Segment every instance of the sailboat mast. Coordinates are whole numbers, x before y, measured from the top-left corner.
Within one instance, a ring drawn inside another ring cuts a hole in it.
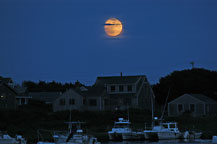
[[[162,120],[164,115],[167,103],[169,95],[170,95],[170,88],[169,88],[167,97],[166,98],[166,99],[162,113],[160,120]]]

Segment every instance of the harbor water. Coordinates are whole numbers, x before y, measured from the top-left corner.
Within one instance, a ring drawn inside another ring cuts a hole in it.
[[[213,144],[212,141],[213,140],[203,140],[199,139],[197,140],[188,141],[180,140],[182,141],[178,140],[168,140],[152,141],[129,141],[115,142],[111,141],[103,143],[101,144],[178,144],[176,143],[181,144]]]

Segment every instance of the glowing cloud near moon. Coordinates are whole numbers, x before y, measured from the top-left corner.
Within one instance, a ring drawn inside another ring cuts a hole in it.
[[[121,21],[115,18],[112,18],[108,19],[105,23],[104,28],[107,35],[111,37],[115,37],[121,34],[122,30],[122,25]]]

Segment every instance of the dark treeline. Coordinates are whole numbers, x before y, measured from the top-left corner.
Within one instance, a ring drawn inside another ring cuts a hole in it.
[[[59,91],[63,92],[67,90],[67,89],[83,86],[85,86],[79,82],[78,81],[73,84],[71,83],[67,83],[63,84],[59,82],[52,81],[52,82],[39,81],[38,83],[30,81],[25,81],[24,80],[23,85],[27,87],[29,92],[39,92],[37,91],[44,92],[50,92]]]
[[[168,75],[164,77],[160,78],[159,83],[155,84],[153,87],[154,92],[156,96],[156,102],[159,104],[164,104],[167,96],[169,92],[168,101],[170,101],[186,93],[193,94],[203,94],[215,100],[217,100],[217,72],[215,71],[206,70],[206,69],[193,68],[193,69],[184,70],[180,71],[175,71]]]
[[[165,103],[166,98],[169,92],[168,102],[186,93],[193,94],[203,94],[215,100],[217,100],[217,72],[199,68],[192,68],[194,69],[190,69],[178,71],[174,71],[170,74],[164,77],[160,78],[159,82],[153,85],[153,90],[155,94],[156,98],[156,103],[161,105]],[[77,81],[78,82],[72,83],[65,83],[65,84],[53,81],[51,82],[39,81],[38,83],[30,81],[24,81],[23,84],[27,87],[29,92],[46,91],[46,92],[55,91],[59,91],[63,92],[67,89],[74,88],[80,86],[84,86],[84,85]]]

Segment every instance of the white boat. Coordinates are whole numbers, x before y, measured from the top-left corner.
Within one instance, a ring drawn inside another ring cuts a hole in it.
[[[129,120],[126,120],[122,118],[119,118],[117,122],[114,123],[114,126],[111,131],[108,131],[108,134],[109,140],[119,141],[123,140],[122,134],[127,133],[131,133],[132,131],[130,127],[131,122],[130,124]]]
[[[59,135],[57,134],[53,136],[54,140],[54,143],[57,144],[100,144],[100,142],[98,142],[97,138],[94,137],[89,135],[84,134],[82,129],[77,129],[75,133],[69,133],[66,135]]]
[[[20,135],[16,135],[16,137],[14,138],[10,136],[7,134],[3,134],[3,132],[0,132],[0,144],[25,144],[28,142]]]
[[[166,123],[161,123],[160,126],[157,127],[157,129],[158,133],[157,131],[158,138],[159,140],[168,139],[178,139],[182,137],[182,133],[179,130],[177,126],[177,123],[175,122],[168,122]]]
[[[146,130],[144,131],[145,139],[153,139],[151,140],[155,139],[162,140],[171,139],[175,139],[182,138],[182,134],[179,130],[177,126],[177,123],[175,122],[164,122],[164,123],[160,121],[156,124],[156,122],[155,123],[155,124],[152,129],[153,130]],[[158,118],[155,118],[155,121],[158,121],[156,119]]]

